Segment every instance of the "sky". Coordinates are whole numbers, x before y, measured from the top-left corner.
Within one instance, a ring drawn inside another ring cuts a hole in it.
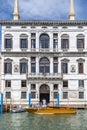
[[[69,18],[70,6],[70,0],[19,0],[19,9],[20,19],[23,20],[67,20]],[[0,0],[0,20],[13,20],[14,3],[14,0]],[[87,20],[87,0],[74,0],[75,18],[77,20]],[[0,42],[1,40],[1,28],[0,30]]]
[[[69,15],[70,7],[70,0],[19,0],[19,11],[21,20],[31,20],[35,19],[42,20],[67,20]],[[0,0],[0,20],[13,20],[14,1],[15,0]],[[76,20],[78,20],[87,19],[87,0],[74,0],[75,10],[75,16]]]

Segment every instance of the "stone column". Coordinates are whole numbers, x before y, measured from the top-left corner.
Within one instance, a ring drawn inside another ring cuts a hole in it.
[[[49,37],[50,35],[50,43],[49,47],[50,51],[53,51],[53,33],[51,31]]]
[[[53,104],[53,84],[50,84],[50,103]]]
[[[29,56],[28,61],[28,74],[32,73],[31,72],[31,58]]]
[[[39,103],[40,97],[39,90],[39,86],[37,82],[36,87],[36,98],[38,103]]]
[[[39,74],[39,59],[40,58],[36,57],[36,74]]]
[[[37,32],[36,35],[36,51],[39,51],[39,32]]]
[[[53,57],[50,57],[50,73],[53,74]]]

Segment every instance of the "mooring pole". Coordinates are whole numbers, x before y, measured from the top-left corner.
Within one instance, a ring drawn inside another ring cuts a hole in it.
[[[31,94],[29,92],[28,99],[28,107],[32,106],[31,105]]]
[[[4,94],[0,93],[0,111],[1,115],[3,111],[3,95]]]
[[[60,106],[60,97],[58,92],[57,94],[57,104],[59,108]]]

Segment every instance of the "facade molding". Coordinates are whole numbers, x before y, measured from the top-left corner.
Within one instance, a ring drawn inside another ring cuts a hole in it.
[[[64,20],[32,20],[34,21],[30,20],[20,20],[16,21],[10,20],[0,20],[0,24],[3,25],[10,25],[8,26],[12,25],[12,26],[16,25],[14,26],[21,25],[36,26],[87,26],[87,20],[73,20],[75,21],[67,20],[62,21]]]

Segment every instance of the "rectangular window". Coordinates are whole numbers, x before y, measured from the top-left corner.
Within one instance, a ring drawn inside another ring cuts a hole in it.
[[[63,81],[63,88],[68,88],[68,81]]]
[[[54,73],[58,73],[58,63],[54,63],[53,66],[53,71]]]
[[[11,80],[6,80],[5,83],[5,87],[11,87]]]
[[[36,39],[31,39],[31,48],[36,48]]]
[[[36,90],[36,84],[31,84],[31,90]]]
[[[78,63],[78,71],[79,73],[83,73],[83,63]]]
[[[31,33],[31,48],[36,48],[36,34],[35,33]]]
[[[59,92],[54,92],[54,99],[57,99],[57,93]]]
[[[27,39],[20,39],[20,48],[27,48],[28,43],[27,45]]]
[[[31,73],[36,73],[36,58],[35,57],[31,57]]]
[[[58,90],[58,84],[54,84],[53,88],[54,90]]]
[[[79,99],[84,99],[84,92],[79,92]]]
[[[77,39],[77,47],[78,49],[83,48],[84,48],[84,39]]]
[[[9,48],[7,49],[12,48],[12,39],[5,39],[5,48]]]
[[[4,63],[4,73],[7,74],[11,74],[12,72],[12,63]]]
[[[54,64],[53,62],[53,71],[54,73],[58,73],[58,57],[54,57],[53,60]]]
[[[64,49],[68,49],[69,47],[69,39],[61,39],[61,48]]]
[[[79,80],[79,88],[84,88],[84,80]]]
[[[20,63],[20,73],[26,73],[27,71],[27,63]]]
[[[10,99],[11,99],[11,92],[6,92],[5,94],[5,98]]]
[[[55,33],[53,35],[53,48],[58,48],[58,35],[59,34]]]
[[[21,99],[26,99],[27,93],[25,92],[21,92]]]
[[[68,67],[67,63],[62,63],[62,73],[68,73]]]
[[[31,92],[31,98],[34,99],[36,98],[36,92]]]
[[[36,63],[31,63],[31,73],[36,73]]]
[[[26,84],[26,80],[22,80],[21,83],[21,87],[26,87],[27,85]]]
[[[63,99],[68,99],[68,92],[63,92]]]

